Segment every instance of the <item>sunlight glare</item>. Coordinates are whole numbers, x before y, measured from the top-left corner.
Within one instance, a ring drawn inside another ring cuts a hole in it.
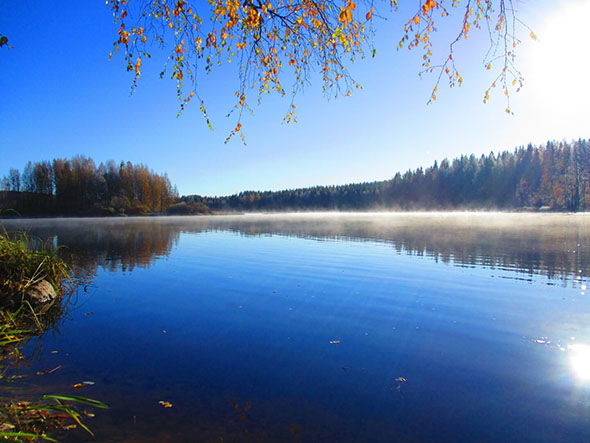
[[[529,43],[528,63],[524,70],[526,80],[523,91],[527,94],[530,105],[528,112],[535,120],[537,131],[541,130],[547,138],[563,137],[573,133],[583,137],[588,135],[588,119],[590,115],[590,93],[587,80],[590,69],[590,57],[588,57],[588,48],[590,44],[590,35],[587,30],[587,20],[590,15],[590,0],[576,0],[562,3],[562,9],[554,14],[550,14],[544,25],[534,30],[538,36],[538,41]]]
[[[580,380],[585,381],[590,381],[590,345],[582,344],[573,344],[568,346],[568,350],[570,355],[570,362],[573,370],[576,375]]]

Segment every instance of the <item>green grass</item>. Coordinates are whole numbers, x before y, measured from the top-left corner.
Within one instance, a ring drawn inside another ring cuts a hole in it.
[[[0,234],[0,381],[9,382],[20,379],[18,375],[7,376],[10,369],[18,368],[19,362],[25,358],[21,351],[30,339],[41,335],[56,324],[63,313],[65,303],[78,284],[70,277],[70,270],[66,264],[57,254],[57,248],[29,237],[25,233],[9,234],[5,231]],[[92,416],[89,412],[79,413],[75,406],[106,408],[104,404],[98,401],[82,397],[57,395],[46,395],[33,402],[9,400],[0,400],[0,439],[14,441],[57,441],[48,434],[80,427],[93,436],[91,431],[82,421],[83,415]],[[26,290],[43,280],[50,282],[58,296],[47,305],[35,308],[25,297]]]
[[[65,262],[58,257],[56,248],[41,241],[35,240],[23,233],[10,234],[5,231],[0,233],[0,351],[0,379],[4,377],[11,361],[18,361],[21,357],[21,348],[33,337],[41,335],[47,330],[54,326],[63,313],[63,298],[70,296],[75,287],[75,283],[70,277],[69,269]],[[45,279],[56,291],[57,297],[47,305],[35,308],[24,297],[26,290]]]
[[[0,234],[0,303],[5,302],[8,297],[22,297],[26,290],[42,280],[48,281],[54,288],[59,295],[64,295],[71,282],[68,266],[57,256],[57,248],[40,241],[36,241],[23,233],[10,234],[5,231]]]
[[[94,415],[85,411],[81,413],[77,411],[76,405],[105,409],[106,405],[98,401],[79,396],[45,395],[35,402],[18,402],[10,401],[0,405],[0,438],[16,441],[36,441],[40,440],[57,441],[49,435],[49,433],[74,429],[79,427],[94,437],[92,431],[82,422],[83,416],[90,417]]]

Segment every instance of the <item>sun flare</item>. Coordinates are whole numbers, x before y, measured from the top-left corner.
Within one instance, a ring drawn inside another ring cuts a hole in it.
[[[568,346],[568,350],[570,355],[570,363],[574,372],[578,378],[582,381],[590,381],[590,345],[580,344],[574,344]]]
[[[581,137],[588,134],[587,123],[590,116],[590,91],[588,87],[588,74],[590,70],[590,59],[587,54],[590,43],[590,35],[587,30],[587,19],[590,15],[590,0],[575,0],[563,3],[562,9],[549,17],[539,30],[535,29],[539,39],[530,47],[527,66],[524,70],[526,80],[525,89],[530,98],[530,112],[538,117],[537,126],[551,132],[551,137],[558,137],[577,132]]]

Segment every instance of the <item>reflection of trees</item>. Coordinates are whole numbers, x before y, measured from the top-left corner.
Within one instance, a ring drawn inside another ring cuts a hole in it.
[[[62,232],[58,234],[58,244],[66,246],[61,253],[71,262],[87,270],[98,267],[112,271],[120,270],[131,271],[137,266],[143,268],[148,267],[153,260],[163,256],[167,256],[179,237],[179,233],[157,223],[138,224],[111,226],[100,225],[90,230],[82,229]]]
[[[562,279],[590,272],[590,261],[586,248],[590,243],[590,225],[585,216],[561,215],[514,215],[502,216],[486,215],[462,216],[422,214],[418,216],[403,215],[389,216],[350,215],[338,216],[302,215],[290,216],[271,215],[261,216],[167,217],[119,219],[69,219],[20,221],[16,227],[29,229],[32,234],[44,238],[54,237],[59,245],[67,246],[60,253],[73,263],[93,273],[99,267],[110,270],[133,270],[135,266],[146,267],[156,258],[168,255],[179,239],[181,232],[196,233],[208,231],[229,231],[245,235],[281,235],[320,240],[378,241],[390,244],[397,252],[430,257],[437,261],[459,265],[485,266],[496,269],[509,269],[530,274],[540,273],[549,277]],[[7,229],[15,229],[10,224],[6,221]]]
[[[532,214],[495,216],[483,214],[470,216],[462,215],[439,215],[421,214],[417,216],[408,215],[344,216],[295,216],[289,217],[269,216],[218,217],[184,226],[185,231],[209,229],[234,231],[244,235],[260,235],[275,234],[315,239],[345,239],[355,241],[375,241],[388,243],[399,253],[431,257],[435,260],[456,265],[484,266],[496,269],[507,269],[530,274],[540,273],[554,279],[566,279],[570,276],[587,275],[590,270],[590,258],[586,249],[590,242],[590,221],[584,216],[554,214],[540,215]]]
[[[131,271],[137,266],[143,268],[148,267],[154,259],[168,255],[173,246],[178,240],[180,233],[179,229],[172,229],[164,223],[152,218],[140,218],[129,221],[125,219],[99,219],[73,219],[31,220],[17,224],[6,221],[6,229],[26,229],[33,235],[42,239],[52,239],[55,245],[60,246],[59,255],[75,267],[81,268],[90,273],[95,273],[99,267],[106,270],[114,271],[118,270]]]

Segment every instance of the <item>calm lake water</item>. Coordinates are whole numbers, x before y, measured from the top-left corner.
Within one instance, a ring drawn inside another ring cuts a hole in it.
[[[100,441],[435,441],[588,441],[590,437],[590,292],[586,288],[590,266],[590,215],[408,214],[323,214],[109,219],[3,220],[7,230],[22,229],[64,247],[60,253],[76,266],[91,273],[92,284],[77,291],[57,329],[27,346],[28,362],[18,372],[28,377],[3,388],[5,397],[49,393],[89,396],[110,405],[87,422]],[[59,435],[68,442],[89,440],[82,430]],[[95,384],[76,391],[72,384],[90,380]],[[60,366],[59,370],[42,377],[34,374]],[[171,402],[172,408],[164,408],[158,401]]]

